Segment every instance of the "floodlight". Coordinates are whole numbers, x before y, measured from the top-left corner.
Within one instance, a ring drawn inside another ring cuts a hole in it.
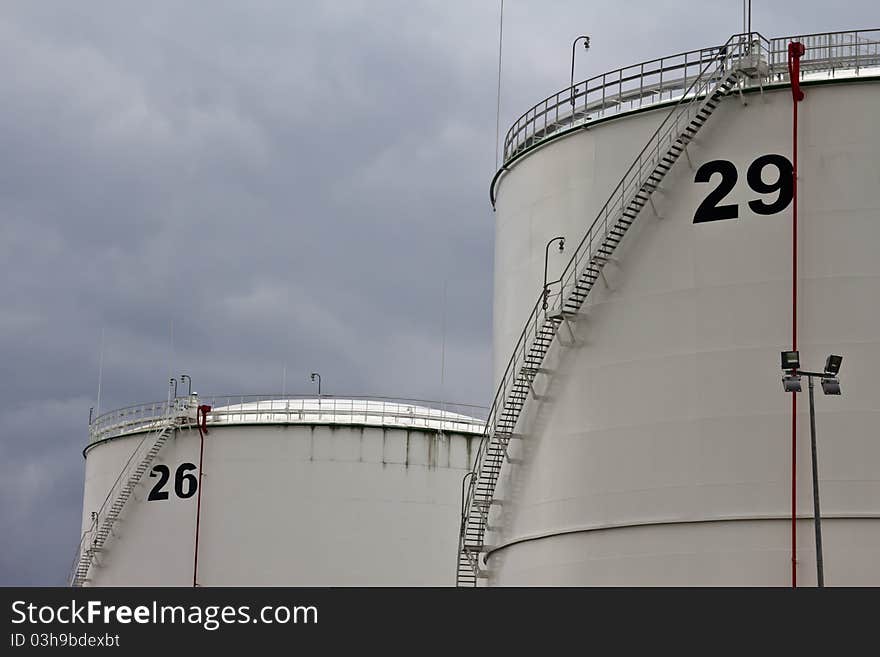
[[[834,375],[838,375],[842,362],[842,356],[832,354],[828,356],[826,362],[824,371],[828,374]]]
[[[787,375],[782,378],[783,385],[786,392],[801,392],[801,379],[800,375]]]
[[[799,357],[799,351],[783,351],[781,354],[781,370],[796,370],[800,368]]]
[[[841,389],[839,379],[835,378],[823,378],[821,382],[822,387],[824,394],[829,395],[841,395]]]
[[[793,370],[800,369],[801,363],[801,359],[800,352],[794,351],[782,351],[782,369],[787,370]]]

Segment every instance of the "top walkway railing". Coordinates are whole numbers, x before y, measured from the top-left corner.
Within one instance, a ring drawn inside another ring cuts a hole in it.
[[[685,52],[628,66],[584,80],[545,99],[532,107],[516,120],[504,137],[503,160],[505,164],[519,153],[561,132],[588,122],[675,100],[692,84],[704,66],[721,52],[722,45]],[[803,76],[819,73],[833,74],[847,72],[857,75],[865,68],[880,67],[880,28],[779,37],[769,40],[770,82],[787,81],[787,45],[794,40],[803,42],[807,50],[800,62]]]
[[[214,395],[197,397],[197,403],[212,406],[207,421],[208,426],[242,424],[355,424],[429,429],[454,432],[483,433],[487,408],[473,405],[421,400],[356,396],[289,396],[275,394],[271,395]],[[180,406],[190,401],[185,396],[168,401],[154,402],[121,408],[99,415],[89,424],[89,444],[108,438],[153,430],[176,413]]]

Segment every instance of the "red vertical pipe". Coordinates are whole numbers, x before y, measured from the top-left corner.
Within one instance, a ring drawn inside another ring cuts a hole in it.
[[[793,104],[793,154],[792,171],[793,181],[792,246],[792,351],[797,351],[797,292],[798,274],[797,259],[798,249],[797,226],[797,160],[798,108],[797,100]],[[791,392],[792,405],[791,465],[792,470],[791,477],[791,579],[793,588],[797,588],[797,560],[796,556],[797,542],[797,506],[796,502],[797,490],[796,484],[797,440],[797,393]]]
[[[792,350],[797,352],[797,329],[798,235],[797,231],[798,225],[798,191],[797,187],[798,179],[797,171],[798,163],[798,103],[803,100],[804,94],[800,87],[799,67],[800,59],[806,50],[801,42],[791,42],[788,47],[788,66],[793,100],[792,167],[792,201],[793,205],[792,218]],[[791,496],[791,580],[793,589],[797,587],[797,508],[796,501],[797,489],[796,485],[797,419],[797,393],[792,392],[792,430],[791,447],[792,453]]]

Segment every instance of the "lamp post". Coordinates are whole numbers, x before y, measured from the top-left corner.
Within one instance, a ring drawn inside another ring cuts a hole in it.
[[[584,48],[589,50],[590,42],[590,37],[585,35],[581,35],[574,40],[572,44],[571,71],[571,79],[570,83],[571,93],[572,119],[574,121],[574,113],[576,89],[574,87],[575,55],[575,51],[576,45],[580,40],[584,40]]]
[[[321,376],[320,374],[316,372],[312,372],[310,378],[313,383],[317,378],[318,388],[318,393],[319,399],[321,396]]]
[[[818,484],[817,451],[814,399],[814,383],[813,376],[809,376],[809,394],[811,439],[811,455],[812,471],[814,518],[815,542],[817,569],[817,587],[824,587],[824,571],[821,526],[821,519]]]
[[[789,372],[783,378],[783,384],[785,392],[801,392],[801,377],[805,375],[808,379],[810,414],[811,446],[812,478],[815,540],[817,572],[817,587],[824,588],[824,570],[818,476],[816,426],[814,400],[814,378],[820,378],[823,391],[825,395],[841,395],[841,390],[838,375],[842,362],[842,357],[837,355],[830,355],[826,360],[824,372],[812,372],[800,370],[799,353],[796,351],[782,352],[782,369]]]
[[[192,392],[192,380],[190,376],[186,374],[180,374],[180,380],[181,384],[183,383],[185,378],[187,381],[187,396],[191,398]]]
[[[546,311],[548,306],[549,285],[561,281],[561,278],[555,281],[547,282],[547,274],[549,250],[550,245],[557,241],[559,242],[559,252],[561,253],[564,249],[564,244],[565,238],[562,236],[558,236],[553,238],[546,244],[545,249],[544,269],[543,296],[542,309]]]

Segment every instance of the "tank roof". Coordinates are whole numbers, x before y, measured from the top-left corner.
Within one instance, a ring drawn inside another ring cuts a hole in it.
[[[238,395],[201,396],[193,394],[191,398],[182,397],[169,401],[130,406],[105,413],[94,419],[89,426],[89,444],[112,438],[152,430],[170,418],[185,415],[194,419],[196,406],[205,405],[212,407],[207,416],[207,426],[265,425],[292,424],[365,426],[414,429],[474,434],[483,434],[486,408],[474,405],[418,400],[364,396],[332,396]]]
[[[572,130],[610,118],[675,103],[692,91],[691,85],[733,42],[749,40],[755,56],[766,69],[764,75],[748,81],[749,87],[765,89],[769,86],[790,85],[787,63],[788,44],[797,40],[805,45],[805,53],[801,60],[802,82],[815,82],[852,79],[875,79],[880,72],[880,29],[866,29],[784,36],[768,39],[757,33],[733,35],[727,43],[661,57],[627,66],[580,81],[538,102],[521,115],[508,130],[503,140],[502,165],[499,173],[516,158],[540,144],[565,134]]]

